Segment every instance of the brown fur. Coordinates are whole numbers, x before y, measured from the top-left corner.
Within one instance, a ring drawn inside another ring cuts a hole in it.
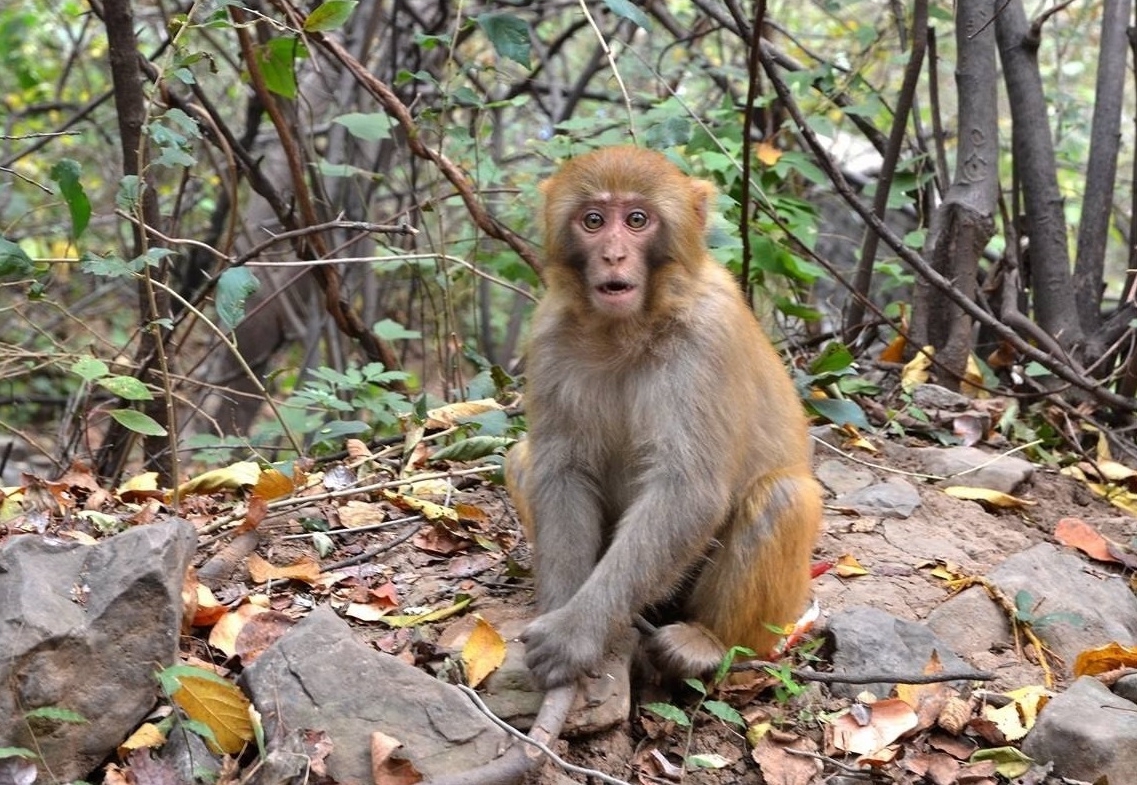
[[[547,292],[535,314],[530,338],[527,407],[531,434],[507,457],[507,482],[533,547],[539,616],[526,630],[527,663],[545,687],[569,682],[596,668],[611,637],[625,632],[634,615],[660,602],[680,609],[674,625],[663,626],[649,645],[661,665],[681,675],[700,675],[716,665],[725,645],[744,645],[766,655],[779,638],[765,626],[792,623],[805,607],[809,590],[809,559],[821,516],[820,495],[809,469],[806,422],[792,382],[728,272],[708,257],[704,236],[712,186],[684,175],[661,154],[634,148],[608,148],[573,159],[544,184]]]

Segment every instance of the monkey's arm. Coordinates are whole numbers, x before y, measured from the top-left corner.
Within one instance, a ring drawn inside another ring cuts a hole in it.
[[[645,492],[630,506],[619,523],[611,545],[569,602],[540,616],[526,629],[526,663],[544,686],[563,684],[595,669],[602,660],[608,640],[622,628],[631,626],[633,614],[673,589],[696,559],[703,556],[727,510],[728,494],[724,485],[715,477],[705,459],[695,459],[703,464],[692,477],[691,466],[679,466],[674,462],[658,466],[644,479]]]

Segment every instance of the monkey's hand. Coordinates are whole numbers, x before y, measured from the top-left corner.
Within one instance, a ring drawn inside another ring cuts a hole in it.
[[[540,686],[546,690],[573,682],[583,676],[596,676],[604,656],[607,630],[602,624],[598,625],[595,617],[577,612],[571,604],[542,615],[528,625],[521,638],[526,644],[525,662]]]

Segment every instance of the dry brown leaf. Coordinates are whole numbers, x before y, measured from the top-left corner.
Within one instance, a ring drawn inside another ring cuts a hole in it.
[[[267,612],[267,608],[251,603],[244,603],[221,617],[214,625],[210,633],[208,641],[210,645],[231,657],[235,656],[237,651],[236,642],[242,628],[253,616]]]
[[[355,528],[372,525],[383,522],[386,517],[386,509],[379,504],[350,499],[337,509],[340,524],[346,528]]]
[[[759,766],[765,785],[811,785],[822,771],[821,764],[817,759],[788,752],[787,748],[816,753],[816,745],[808,738],[798,738],[788,744],[779,743],[771,734],[764,734],[756,741],[751,752],[751,758]]]
[[[851,714],[847,713],[837,718],[833,724],[833,744],[837,749],[862,756],[869,756],[880,751],[918,726],[919,719],[910,705],[900,699],[883,699],[872,704],[870,720],[867,725],[860,725]]]
[[[759,141],[753,145],[755,157],[760,162],[766,166],[774,166],[782,156],[782,151],[770,142],[764,141]]]
[[[260,525],[267,513],[268,509],[266,500],[258,496],[251,496],[248,501],[245,513],[243,519],[236,529],[236,533],[241,533],[254,530]]]
[[[475,615],[475,625],[462,649],[461,656],[469,686],[476,687],[489,675],[495,671],[504,661],[506,652],[506,643],[500,634],[492,625],[479,615]]]
[[[347,616],[361,621],[370,622],[378,621],[390,612],[391,608],[384,603],[374,601],[365,603],[351,602],[345,607],[343,613]]]
[[[896,688],[898,698],[906,703],[915,710],[919,720],[918,729],[930,728],[935,723],[945,704],[955,691],[947,684],[942,682],[927,684],[898,684]],[[941,673],[944,669],[937,653],[934,649],[923,671],[926,676]]]
[[[207,586],[195,582],[196,602],[195,610],[192,616],[192,626],[199,627],[208,627],[214,625],[226,612],[226,607],[219,602]]]
[[[321,570],[318,562],[310,556],[304,556],[292,564],[280,567],[274,566],[258,555],[254,553],[247,557],[247,566],[252,580],[257,583],[262,583],[272,580],[298,580],[310,585],[316,583],[320,578]]]
[[[882,362],[902,364],[907,341],[904,335],[897,335],[880,354],[879,359]]]
[[[354,464],[361,461],[371,460],[375,457],[368,447],[366,443],[359,439],[350,438],[345,441],[345,448],[350,462]]]
[[[946,700],[936,721],[939,726],[950,733],[957,735],[961,734],[971,718],[972,712],[970,702],[957,696],[952,696]]]
[[[1077,656],[1073,669],[1076,678],[1084,675],[1093,676],[1121,668],[1137,668],[1137,646],[1125,646],[1116,642],[1112,642],[1103,646],[1083,651]]]
[[[1094,559],[1106,562],[1117,562],[1110,552],[1109,543],[1098,531],[1085,522],[1077,518],[1067,517],[1059,520],[1055,527],[1054,536],[1060,544],[1077,549]]]
[[[373,731],[371,737],[371,756],[372,774],[374,785],[413,785],[422,781],[422,777],[411,761],[392,756],[402,744],[398,740],[379,731]]]
[[[246,667],[256,660],[261,654],[294,626],[296,622],[289,616],[276,610],[266,610],[265,612],[251,616],[241,628],[234,643],[235,654],[240,658],[242,665]]]

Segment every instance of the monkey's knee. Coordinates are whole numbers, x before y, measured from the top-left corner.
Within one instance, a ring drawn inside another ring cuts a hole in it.
[[[647,641],[647,651],[652,663],[661,673],[670,678],[703,678],[710,675],[717,669],[726,653],[726,648],[710,629],[698,623],[673,623],[658,628]]]

